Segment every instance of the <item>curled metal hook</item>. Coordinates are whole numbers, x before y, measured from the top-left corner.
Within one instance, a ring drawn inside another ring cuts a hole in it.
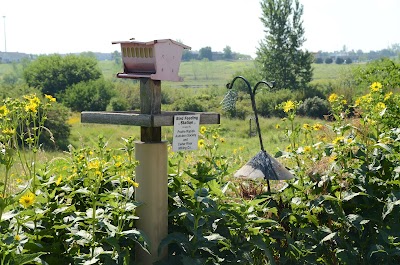
[[[272,82],[262,81],[257,82],[253,89],[252,89],[250,84],[248,80],[242,76],[236,76],[232,81],[232,82],[227,84],[226,86],[228,89],[232,89],[233,85],[237,79],[240,79],[244,81],[247,86],[250,97],[255,118],[256,125],[259,138],[260,146],[262,151],[265,151],[263,145],[261,131],[259,123],[257,110],[255,100],[255,95],[257,87],[262,84],[266,85],[268,88],[273,89],[275,83],[273,80]]]

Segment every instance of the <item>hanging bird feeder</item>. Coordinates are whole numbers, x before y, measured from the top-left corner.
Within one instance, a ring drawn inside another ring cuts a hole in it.
[[[243,80],[247,86],[249,91],[255,121],[261,149],[256,155],[234,174],[234,177],[250,179],[263,179],[267,180],[268,192],[270,192],[270,184],[269,180],[286,180],[290,179],[294,177],[289,171],[274,158],[265,151],[263,144],[256,106],[255,99],[255,95],[257,87],[262,84],[267,85],[271,90],[274,84],[273,82],[269,83],[265,81],[259,81],[252,90],[250,83],[245,78],[241,76],[237,76],[231,81],[233,82],[227,84],[227,89],[232,89],[234,82],[238,79]]]

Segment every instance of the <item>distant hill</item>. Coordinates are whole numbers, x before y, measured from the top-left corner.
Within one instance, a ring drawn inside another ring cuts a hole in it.
[[[38,57],[40,55],[35,54],[31,54],[16,52],[0,52],[0,63],[6,63],[19,62],[23,59],[25,58],[30,59],[34,59]],[[94,55],[99,61],[110,60],[112,59],[112,54],[110,53],[90,52],[89,53]],[[78,55],[82,53],[71,53]],[[62,55],[68,55],[66,54],[59,54]]]

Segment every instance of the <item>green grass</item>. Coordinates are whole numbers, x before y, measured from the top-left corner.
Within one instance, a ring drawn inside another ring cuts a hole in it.
[[[348,64],[350,65],[344,64],[339,65],[337,64],[313,64],[312,66],[314,70],[313,75],[313,79],[312,84],[319,83],[335,83],[340,77],[345,75],[353,69],[353,68],[358,67],[363,64]]]
[[[80,113],[74,113],[71,119],[72,133],[70,137],[71,144],[77,148],[84,146],[95,146],[99,135],[105,136],[109,148],[123,148],[122,138],[134,137],[134,139],[140,140],[140,127],[134,126],[119,125],[99,124],[82,124],[79,119]],[[258,134],[257,136],[254,121],[251,128],[252,136],[249,135],[250,127],[249,120],[229,119],[222,117],[220,125],[200,125],[212,129],[220,128],[220,135],[225,141],[219,143],[219,152],[228,156],[233,153],[235,149],[240,151],[244,160],[248,160],[260,150],[260,144]],[[259,120],[264,149],[272,155],[279,150],[283,150],[290,144],[284,133],[283,129],[285,125],[281,119],[275,118],[264,118],[260,117]],[[162,140],[166,140],[170,144],[172,144],[173,136],[173,126],[167,126],[162,128]],[[295,123],[300,124],[308,123],[312,125],[316,123],[323,123],[323,121],[307,118],[297,117]],[[276,125],[280,125],[280,129],[276,129]]]

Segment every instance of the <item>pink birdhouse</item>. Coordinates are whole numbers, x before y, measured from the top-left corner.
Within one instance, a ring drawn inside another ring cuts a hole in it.
[[[121,44],[122,61],[124,66],[124,73],[118,73],[116,77],[123,78],[129,78],[133,79],[144,78],[149,78],[153,80],[178,81],[182,81],[182,78],[178,76],[179,68],[183,51],[185,49],[190,49],[190,47],[170,39],[162,39],[148,42],[141,42],[132,40],[130,41],[116,41],[111,44]]]

